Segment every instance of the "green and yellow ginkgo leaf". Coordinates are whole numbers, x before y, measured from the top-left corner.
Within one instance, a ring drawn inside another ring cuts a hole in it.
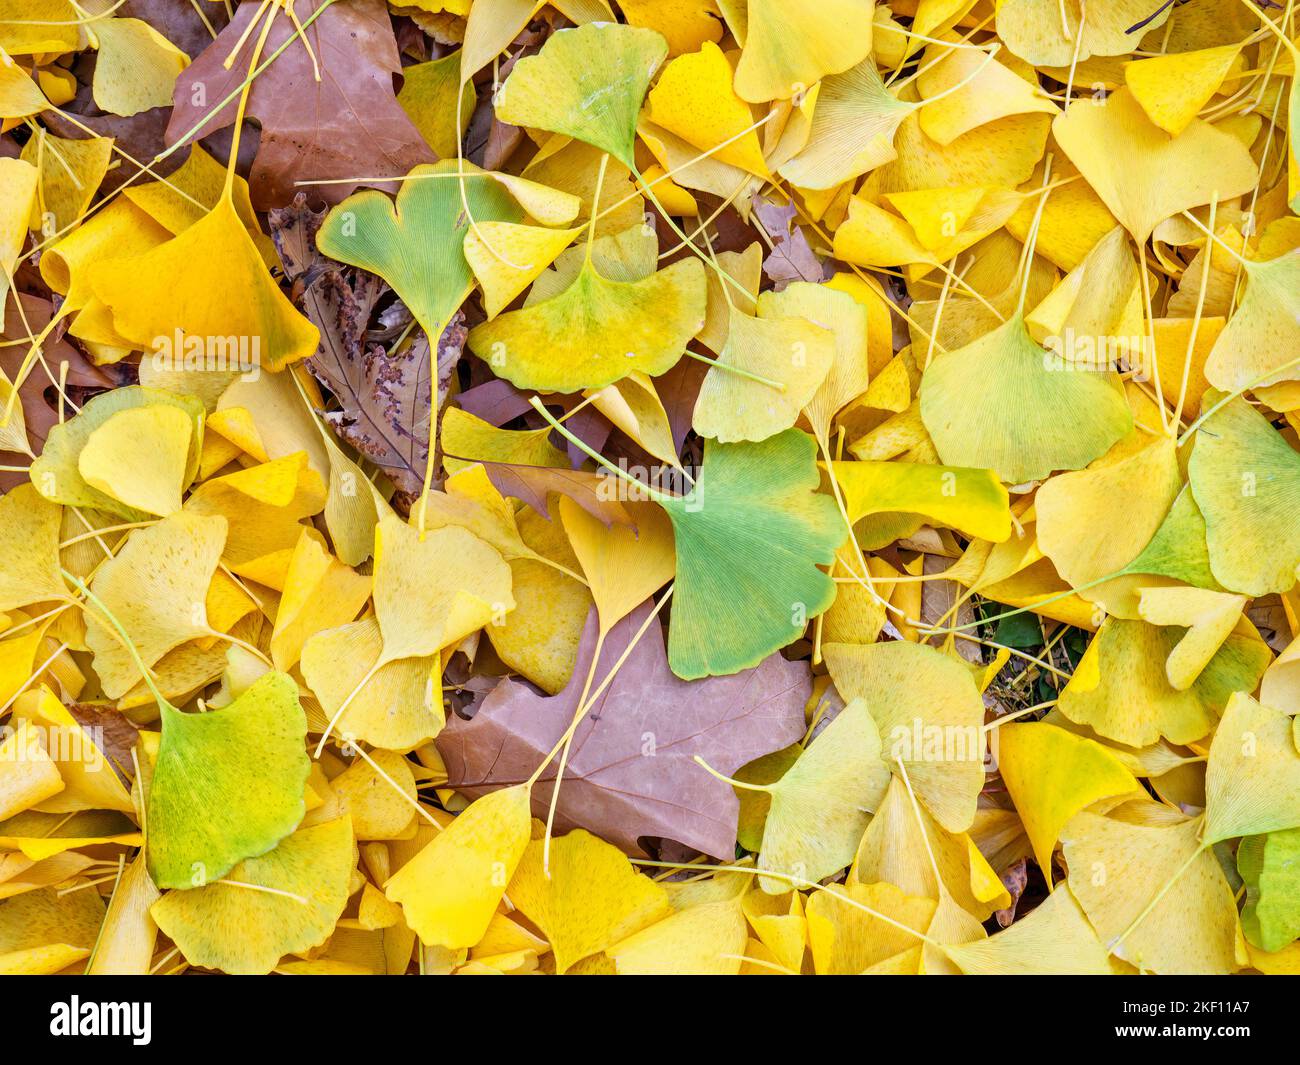
[[[1189,481],[1196,504],[1204,518],[1210,565],[1214,577],[1224,588],[1252,596],[1288,591],[1296,582],[1296,569],[1300,562],[1300,524],[1295,520],[1300,500],[1300,456],[1257,410],[1238,397],[1217,410],[1197,432],[1189,468]],[[1220,394],[1209,391],[1204,402],[1212,408]]]
[[[637,118],[651,79],[668,53],[667,41],[654,30],[612,23],[594,23],[553,33],[538,54],[519,60],[497,95],[495,110],[499,121],[560,133],[602,149],[631,168],[635,168],[634,148]]]
[[[395,200],[381,192],[369,189],[352,195],[331,210],[317,234],[317,246],[325,255],[382,276],[400,296],[429,336],[438,337],[473,287],[474,275],[463,248],[472,221],[521,222],[524,213],[498,180],[467,163],[444,159],[437,163],[415,167],[405,178]]]
[[[906,514],[958,530],[968,536],[992,542],[1004,542],[1011,534],[1011,515],[1007,491],[994,471],[895,461],[836,461],[831,467],[843,497],[850,521],[856,525],[862,519],[881,514]]]
[[[1251,943],[1269,952],[1279,951],[1300,937],[1300,828],[1244,837],[1237,850],[1237,867],[1246,887],[1246,903],[1241,917],[1244,934]]]
[[[683,260],[638,281],[620,282],[603,276],[588,258],[574,282],[551,299],[504,314],[471,330],[468,346],[500,376],[522,389],[565,392],[602,388],[636,371],[656,376],[669,370],[684,353],[686,345],[705,322],[706,286],[702,264],[696,259]]]
[[[162,703],[163,733],[147,799],[147,857],[151,877],[159,888],[193,888],[221,879],[240,861],[263,855],[293,831],[305,812],[303,795],[311,762],[304,747],[307,725],[295,682],[286,674],[269,671],[225,708],[189,714]]]
[[[1300,249],[1293,249],[1275,258],[1266,260],[1239,259],[1244,276],[1244,289],[1236,309],[1219,335],[1205,362],[1205,376],[1215,388],[1235,392],[1300,378],[1300,260]]]
[[[923,375],[920,390],[920,414],[942,461],[950,465],[991,468],[1007,483],[1017,484],[1044,478],[1053,471],[1079,469],[1100,456],[1131,429],[1133,418],[1115,373],[1082,372],[1056,363],[1031,337],[1018,313],[999,327],[960,349],[937,356]]]
[[[190,964],[241,975],[269,974],[284,955],[305,953],[329,939],[347,902],[357,852],[349,817],[342,817],[292,833],[270,852],[246,859],[231,869],[228,879],[191,890],[167,892],[148,912]]]

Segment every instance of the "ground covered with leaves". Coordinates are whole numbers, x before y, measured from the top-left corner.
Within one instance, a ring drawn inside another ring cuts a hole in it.
[[[0,972],[35,973],[1294,973],[1300,971],[1300,179],[1288,130],[1299,120],[1295,0],[621,0],[0,0],[0,449]]]

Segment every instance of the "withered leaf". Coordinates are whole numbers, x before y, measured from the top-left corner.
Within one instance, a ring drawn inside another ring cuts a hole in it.
[[[763,272],[774,284],[775,290],[780,291],[792,281],[821,282],[827,277],[821,261],[812,250],[805,235],[794,223],[796,211],[793,202],[782,206],[755,195],[753,202],[753,212],[772,240],[773,248],[763,260]]]
[[[320,65],[321,79],[315,80],[312,58],[301,40],[293,41],[252,84],[246,113],[261,124],[261,141],[250,179],[251,198],[258,209],[282,206],[293,200],[297,180],[329,180],[361,175],[385,177],[403,175],[416,165],[434,161],[435,156],[396,101],[392,78],[402,67],[386,6],[381,0],[341,0],[328,7],[303,35]],[[243,3],[231,23],[176,80],[173,113],[167,129],[168,145],[189,138],[190,130],[200,122],[199,138],[232,123],[237,112],[234,100],[208,117],[210,111],[243,82],[250,69],[255,33],[244,43],[227,70],[225,61],[260,7]],[[293,33],[292,23],[279,11],[264,46],[264,55],[273,54]],[[318,186],[319,194],[331,203],[340,201],[357,187],[352,183]],[[296,13],[305,23],[321,5],[322,0],[299,0]]]
[[[755,667],[730,676],[684,682],[669,670],[661,625],[654,620],[577,728],[558,796],[556,833],[582,826],[632,854],[643,853],[641,839],[664,838],[716,857],[730,858],[734,853],[739,805],[734,790],[694,762],[697,755],[719,772],[729,775],[750,761],[796,742],[804,733],[803,709],[812,685],[808,666],[772,655]],[[530,686],[508,678],[501,681],[470,720],[453,719],[435,741],[448,769],[448,786],[474,797],[526,780],[566,730],[575,714],[595,649],[598,628],[595,610],[588,616],[571,682],[554,697],[539,695]],[[607,676],[651,611],[646,603],[614,627],[605,640],[594,676],[593,689]],[[557,766],[552,761],[532,791],[533,813],[545,818]]]

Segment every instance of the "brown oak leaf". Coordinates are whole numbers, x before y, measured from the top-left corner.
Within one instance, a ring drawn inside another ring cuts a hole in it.
[[[695,756],[728,776],[752,760],[795,743],[804,733],[804,706],[812,688],[809,666],[773,654],[755,667],[729,676],[683,681],[668,669],[662,626],[653,620],[603,693],[593,703],[576,730],[559,792],[555,829],[557,835],[581,826],[632,854],[644,854],[643,839],[668,839],[717,858],[733,858],[739,806],[735,790],[700,767]],[[541,695],[525,683],[503,678],[469,721],[454,717],[435,741],[447,767],[448,786],[474,797],[526,780],[567,729],[576,712],[598,638],[595,610],[588,616],[571,682],[555,696]],[[616,625],[604,640],[592,686],[594,692],[626,650],[652,609],[647,603]],[[558,763],[554,758],[532,790],[533,812],[546,817]]]
[[[246,113],[261,124],[261,139],[250,179],[252,201],[259,210],[288,204],[296,193],[295,180],[330,180],[361,175],[383,177],[404,175],[414,166],[437,158],[396,101],[392,79],[402,68],[387,6],[380,0],[337,0],[306,28],[304,40],[294,40],[252,83]],[[261,6],[243,3],[230,23],[177,79],[166,137],[168,144],[205,136],[235,121],[236,99],[212,112],[249,75],[256,33],[251,34],[228,68],[223,64]],[[267,58],[291,37],[294,27],[282,10],[277,9],[262,54]],[[356,189],[356,183],[317,186],[320,196],[334,204]],[[298,0],[296,14],[305,24],[325,0]],[[320,80],[316,81],[312,53],[320,66]]]

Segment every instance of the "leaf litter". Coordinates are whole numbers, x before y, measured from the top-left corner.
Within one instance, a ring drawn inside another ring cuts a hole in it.
[[[1300,532],[1300,369],[1295,306],[1300,258],[1296,5],[1244,0],[1051,5],[1022,0],[663,3],[331,0],[94,4],[47,0],[36,19],[0,4],[0,261],[4,304],[0,388],[0,973],[1172,973],[1300,973]]]

